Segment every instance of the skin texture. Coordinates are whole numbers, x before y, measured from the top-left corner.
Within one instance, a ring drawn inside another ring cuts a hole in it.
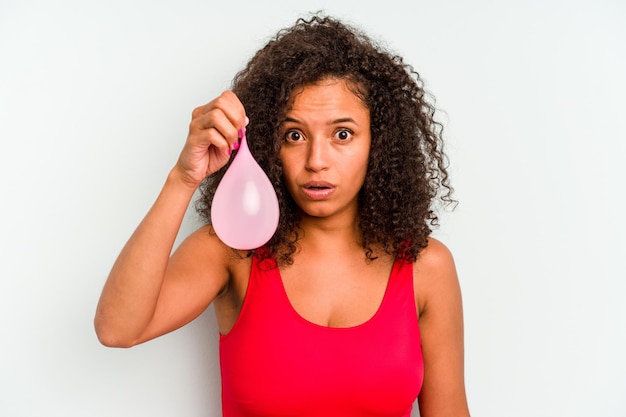
[[[281,182],[296,208],[297,227],[292,228],[290,260],[279,265],[287,296],[298,313],[311,322],[330,327],[348,327],[360,324],[371,318],[380,305],[397,251],[389,251],[385,243],[365,242],[361,220],[362,195],[372,169],[373,131],[371,110],[352,77],[327,76],[294,89],[277,124],[277,135],[280,145],[276,153],[281,169]],[[236,147],[238,129],[249,124],[246,108],[234,92],[226,91],[217,98],[193,111],[187,140],[155,203],[122,250],[107,279],[96,311],[95,328],[100,341],[107,346],[130,347],[177,329],[195,318],[213,302],[220,332],[227,335],[237,319],[246,291],[251,265],[248,253],[234,250],[223,244],[208,225],[196,230],[170,255],[180,225],[194,192],[205,179],[222,169],[229,159],[229,151]],[[465,393],[463,371],[463,327],[461,294],[452,255],[441,242],[429,237],[414,261],[414,284],[425,365],[425,379],[419,399],[421,417],[464,417],[469,415]]]

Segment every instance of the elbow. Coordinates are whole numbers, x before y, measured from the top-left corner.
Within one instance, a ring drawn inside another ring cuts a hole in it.
[[[103,346],[113,348],[129,348],[135,345],[135,344],[122,341],[114,336],[104,333],[96,332],[98,340]]]
[[[94,328],[98,341],[104,346],[114,348],[129,348],[135,346],[137,343],[132,339],[124,337],[122,333],[108,325],[100,319],[97,316],[94,321]]]

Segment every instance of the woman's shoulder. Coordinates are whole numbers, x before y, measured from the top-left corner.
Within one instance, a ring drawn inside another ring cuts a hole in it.
[[[430,300],[446,296],[457,291],[458,285],[458,278],[455,264],[453,256],[451,252],[445,244],[434,238],[429,238],[427,246],[420,252],[414,264],[413,271],[415,295],[421,311],[428,305]]]
[[[214,267],[220,265],[227,268],[241,260],[246,258],[247,252],[233,249],[222,242],[211,225],[205,225],[198,228],[185,238],[176,251],[186,258],[190,262],[202,267],[202,265],[210,264]]]
[[[451,252],[445,244],[437,239],[430,237],[429,236],[427,246],[420,251],[414,264],[415,269],[431,270],[439,270],[442,268],[448,268],[454,265],[454,260]]]

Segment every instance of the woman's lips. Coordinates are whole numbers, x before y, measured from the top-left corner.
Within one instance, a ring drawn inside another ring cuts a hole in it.
[[[309,199],[314,200],[322,200],[328,197],[334,192],[335,188],[332,184],[322,181],[312,181],[303,185],[302,189],[305,194]]]

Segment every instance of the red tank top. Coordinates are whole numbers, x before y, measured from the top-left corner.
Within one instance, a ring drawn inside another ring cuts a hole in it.
[[[423,380],[423,361],[413,287],[412,264],[397,260],[394,264],[381,305],[373,317],[361,325],[347,328],[333,328],[318,325],[308,321],[298,314],[289,302],[279,271],[273,259],[260,260],[253,256],[249,284],[240,314],[232,330],[226,335],[220,335],[220,360],[222,380],[222,405],[224,417],[299,416],[341,417],[360,416],[380,416],[409,417]]]

